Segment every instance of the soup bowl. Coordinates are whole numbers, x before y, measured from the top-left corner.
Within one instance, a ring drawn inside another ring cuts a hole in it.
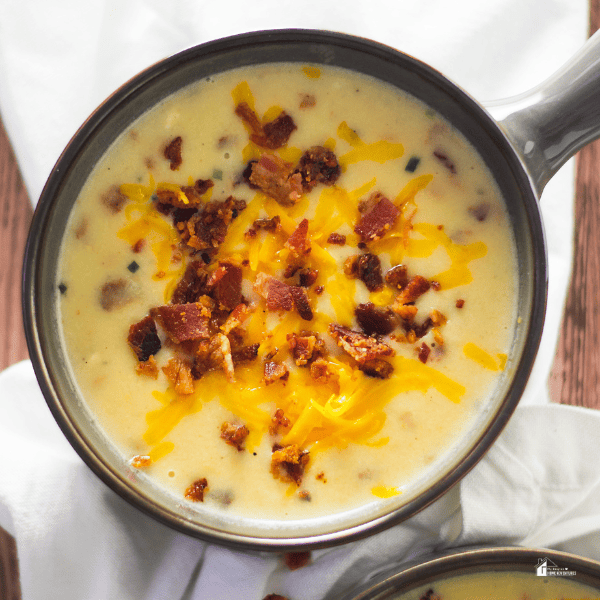
[[[538,198],[548,180],[573,153],[598,134],[599,108],[594,103],[598,38],[593,39],[571,63],[540,88],[490,109],[497,118],[444,76],[423,63],[396,50],[365,39],[325,31],[287,30],[249,33],[196,46],[152,66],[121,87],[90,116],[63,151],[46,184],[34,215],[25,255],[23,283],[23,313],[29,351],[39,384],[50,408],[64,434],[83,460],[110,488],[144,512],[174,528],[191,535],[240,548],[266,550],[333,545],[366,536],[409,518],[441,496],[476,464],[503,429],[521,397],[536,355],[543,326],[547,289],[546,252]],[[227,518],[201,513],[141,476],[107,438],[88,408],[68,361],[59,318],[56,274],[59,270],[61,242],[76,199],[97,162],[120,134],[146,111],[190,83],[239,67],[284,62],[338,67],[375,78],[400,89],[428,105],[461,133],[483,159],[504,197],[516,247],[517,291],[514,301],[518,318],[506,364],[494,393],[472,425],[437,467],[402,495],[373,507],[348,511],[331,518],[279,521]]]
[[[329,596],[329,600],[391,600],[429,598],[426,594],[431,589],[430,598],[441,597],[447,599],[472,597],[497,599],[518,597],[529,598],[556,598],[561,597],[586,598],[596,598],[600,592],[600,562],[556,550],[519,547],[465,547],[426,557],[421,561],[394,567],[389,565],[377,574],[366,578],[346,594]],[[445,588],[450,583],[452,587]]]

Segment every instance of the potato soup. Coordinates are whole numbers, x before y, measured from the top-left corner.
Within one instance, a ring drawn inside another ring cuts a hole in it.
[[[600,590],[591,587],[574,580],[572,576],[553,576],[549,577],[537,576],[532,568],[532,573],[520,572],[505,572],[491,571],[468,575],[462,575],[453,577],[420,587],[399,595],[389,596],[390,600],[600,600]]]
[[[334,514],[367,504],[401,500],[421,475],[444,459],[487,405],[506,365],[517,320],[515,246],[504,203],[488,169],[462,136],[427,106],[371,78],[343,70],[299,64],[277,64],[230,71],[195,83],[151,109],[120,136],[95,168],[75,204],[64,239],[57,282],[62,330],[73,374],[91,413],[139,477],[150,479],[193,507],[253,518],[298,519]]]

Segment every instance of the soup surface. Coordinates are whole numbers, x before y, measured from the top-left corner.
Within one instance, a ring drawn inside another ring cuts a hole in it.
[[[63,334],[73,372],[92,415],[139,477],[148,477],[193,506],[255,518],[294,519],[331,514],[367,504],[401,500],[421,476],[447,457],[477,416],[488,408],[490,396],[505,370],[515,324],[516,270],[514,244],[503,200],[485,165],[462,136],[427,106],[375,80],[338,69],[286,63],[231,71],[195,83],[151,109],[118,138],[93,171],[75,204],[64,239],[57,285]]]
[[[600,596],[600,591],[573,579],[573,576],[555,576],[545,577],[536,575],[532,566],[532,573],[520,572],[505,572],[491,571],[453,577],[428,585],[416,588],[408,592],[393,596],[393,600],[568,600],[598,600]]]

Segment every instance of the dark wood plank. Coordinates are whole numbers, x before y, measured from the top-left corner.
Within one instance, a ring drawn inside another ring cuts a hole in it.
[[[28,230],[32,215],[32,209],[2,122],[0,120],[0,255],[2,262],[0,269],[0,306],[4,307],[0,313],[0,331],[6,333],[0,337],[0,370],[28,356],[22,327],[20,285],[23,255]]]
[[[0,336],[0,370],[28,356],[22,325],[20,302],[20,290],[21,268],[26,237],[32,215],[32,210],[25,187],[22,181],[15,158],[3,125],[0,118],[0,255],[2,263],[0,269]],[[20,600],[21,596],[16,541],[0,527],[0,600]]]
[[[568,293],[558,346],[549,384],[551,398],[556,402],[600,409],[600,140],[582,148],[577,157],[576,175],[574,253],[571,284]],[[590,35],[600,28],[600,0],[590,0]]]

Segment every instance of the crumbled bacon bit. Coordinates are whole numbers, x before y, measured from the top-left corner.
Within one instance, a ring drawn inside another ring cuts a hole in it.
[[[394,371],[393,365],[383,359],[379,358],[375,358],[365,362],[359,366],[360,370],[362,371],[367,375],[382,379],[388,379]]]
[[[416,316],[418,309],[415,305],[394,305],[394,310],[402,320],[408,323],[412,322]]]
[[[366,286],[369,291],[372,292],[380,290],[384,284],[382,276],[380,259],[375,254],[366,253],[359,256],[357,262],[357,276]]]
[[[279,380],[286,382],[289,377],[289,370],[285,364],[272,361],[267,361],[264,365],[264,380],[266,385],[269,385]]]
[[[209,276],[206,286],[210,291],[210,294],[217,302],[221,308],[232,311],[240,304],[242,297],[242,268],[229,262],[220,262],[218,268]]]
[[[203,196],[208,190],[214,186],[214,182],[210,179],[199,179],[195,181],[193,188],[195,192],[200,196]]]
[[[359,255],[354,255],[347,257],[344,263],[343,269],[346,276],[351,279],[355,279],[358,278],[358,263]]]
[[[116,214],[121,211],[123,206],[128,200],[127,196],[122,192],[118,186],[112,186],[106,193],[101,196],[102,203],[108,208],[111,213]]]
[[[437,281],[433,280],[429,283],[431,283],[431,288],[436,292],[441,290],[441,284]]]
[[[194,303],[166,305],[151,309],[150,314],[158,321],[169,337],[173,342],[178,343],[187,340],[192,340],[205,339],[209,338],[209,326],[210,310],[203,304],[199,302]]]
[[[298,273],[298,279],[300,287],[308,288],[312,286],[315,282],[318,276],[318,270],[312,269],[307,267],[299,270]]]
[[[145,375],[157,380],[159,372],[157,364],[152,354],[146,361],[140,362],[136,365],[136,372],[140,375]]]
[[[451,174],[456,174],[457,170],[455,164],[449,157],[447,153],[443,149],[438,148],[433,152],[433,156],[448,170],[449,170]]]
[[[433,323],[430,317],[427,317],[420,325],[413,322],[403,322],[403,327],[405,331],[412,333],[415,339],[419,339],[425,336],[432,327]]]
[[[419,275],[415,275],[401,291],[394,303],[399,306],[400,305],[406,304],[414,302],[422,295],[430,289],[430,281]]]
[[[420,347],[418,353],[418,359],[424,364],[426,363],[429,356],[431,350],[429,346],[424,342],[423,342]]]
[[[363,242],[375,241],[381,238],[395,223],[400,214],[400,210],[388,199],[377,191],[368,199],[368,206],[372,206],[363,213],[359,221],[353,229],[361,238]]]
[[[244,425],[236,425],[225,421],[221,426],[221,432],[220,437],[228,444],[234,447],[241,452],[244,448],[244,442],[249,433],[248,428]]]
[[[390,286],[395,287],[400,290],[404,288],[407,284],[409,280],[407,273],[407,267],[404,265],[396,265],[388,270],[385,275],[385,280]]]
[[[173,358],[168,361],[166,366],[162,368],[168,380],[172,383],[177,394],[186,395],[192,394],[194,390],[193,380],[191,372],[191,366],[188,362],[178,358]]]
[[[310,362],[309,371],[312,378],[316,381],[320,383],[327,383],[331,379],[332,375],[331,371],[330,371],[328,362],[323,358],[318,358]]]
[[[300,487],[305,469],[309,461],[309,455],[308,451],[303,451],[295,444],[283,447],[275,446],[271,460],[271,472],[275,478],[287,483],[295,483]]]
[[[292,164],[288,163],[278,156],[270,154],[263,154],[260,158],[258,162],[252,164],[249,181],[256,186],[265,194],[271,197],[283,206],[292,206],[299,200],[303,192],[301,177],[300,173],[294,173],[294,168]]]
[[[284,561],[289,570],[295,570],[301,568],[305,566],[310,563],[311,557],[311,551],[299,551],[297,552],[291,552],[285,553],[284,557]]]
[[[464,299],[458,299],[456,302],[456,307],[460,309],[462,309],[463,308],[465,303]]]
[[[368,335],[386,335],[392,332],[398,324],[397,316],[390,308],[382,308],[376,307],[373,303],[369,303],[359,304],[355,309],[355,315],[360,326],[364,333]]]
[[[250,315],[252,311],[248,305],[240,303],[234,309],[220,328],[225,334],[229,334],[233,329],[240,326],[246,319]]]
[[[157,332],[155,323],[151,316],[147,316],[139,322],[130,326],[128,338],[128,343],[134,351],[140,363],[148,361],[151,356],[156,354],[161,348],[161,342]]]
[[[269,433],[274,436],[278,434],[283,429],[288,429],[291,425],[290,420],[285,416],[284,412],[280,407],[275,412],[271,420],[271,424],[269,428]]]
[[[137,455],[131,458],[130,464],[136,469],[148,467],[152,464],[152,460],[150,456],[146,455]]]
[[[186,490],[184,495],[186,499],[191,501],[198,502],[203,502],[204,498],[204,494],[208,487],[207,478],[202,478],[192,483]]]
[[[199,261],[193,261],[187,267],[182,278],[178,283],[171,299],[171,304],[185,304],[195,302],[202,296],[207,293],[206,284],[209,275],[204,267],[204,263]]]
[[[297,311],[301,318],[306,321],[311,321],[313,318],[313,313],[306,290],[303,287],[291,286],[290,291]]]
[[[374,338],[340,325],[336,324],[329,324],[328,329],[330,334],[341,348],[359,363],[363,363],[382,356],[390,356],[394,355],[394,350],[386,344]]]
[[[333,232],[327,237],[327,242],[330,244],[344,246],[346,243],[346,236],[338,233],[337,232]]]
[[[242,346],[231,350],[233,364],[236,365],[241,363],[250,362],[256,359],[258,355],[259,345],[258,343],[247,346]]]
[[[432,309],[430,315],[431,320],[433,325],[438,326],[444,325],[447,321],[446,317],[439,311],[436,309]]]
[[[296,172],[300,173],[304,190],[308,192],[312,190],[317,184],[321,183],[327,186],[333,185],[337,180],[342,172],[336,156],[331,150],[321,146],[315,146],[310,148],[304,153],[300,159]]]
[[[291,311],[294,307],[294,299],[289,285],[261,272],[257,276],[254,285],[254,289],[259,295],[265,299],[268,310],[278,311],[277,310]]]
[[[270,232],[277,232],[282,228],[280,223],[281,219],[279,215],[276,215],[271,218],[263,218],[257,219],[253,222],[252,229],[263,229]]]
[[[301,334],[291,333],[286,336],[287,341],[293,358],[297,366],[303,366],[309,363],[312,358],[317,343],[318,335],[312,332],[301,332]]]
[[[320,295],[324,292],[324,285],[323,287],[322,285],[315,288],[315,294]]]
[[[443,346],[444,344],[444,339],[439,330],[435,326],[432,330],[434,339],[438,346]]]
[[[174,171],[178,169],[182,162],[182,155],[181,151],[182,145],[182,139],[180,136],[176,136],[165,148],[163,153],[165,158],[170,161],[170,169]]]
[[[205,251],[209,256],[216,253],[218,247],[224,240],[230,223],[238,214],[246,208],[246,202],[242,200],[237,200],[231,196],[224,201],[212,201],[207,203],[201,211],[194,211],[192,215],[178,222],[177,226],[183,241],[195,251]]]
[[[132,251],[135,253],[140,253],[144,247],[146,243],[145,239],[141,238],[142,239],[137,240],[133,246],[132,247]]]
[[[256,114],[246,102],[241,102],[235,107],[235,112],[248,126],[251,130],[250,137],[251,141],[261,147],[271,149],[276,149],[284,146],[293,132],[297,128],[291,116],[283,111],[273,120],[263,125]]]
[[[108,281],[101,287],[99,296],[100,304],[105,311],[112,311],[123,307],[133,299],[133,296],[131,288],[127,280],[121,278],[116,280]]]
[[[311,249],[310,241],[308,237],[308,227],[309,223],[306,218],[301,221],[297,227],[292,233],[283,246],[288,248],[295,257],[302,257],[309,253]]]

